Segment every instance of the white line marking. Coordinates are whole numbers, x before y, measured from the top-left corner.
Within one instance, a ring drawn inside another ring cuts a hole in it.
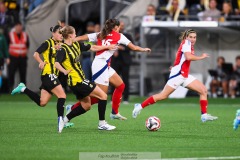
[[[225,159],[223,160],[232,159],[240,159],[240,156],[234,156],[230,157],[209,157],[195,158],[165,158],[160,160],[218,160]]]

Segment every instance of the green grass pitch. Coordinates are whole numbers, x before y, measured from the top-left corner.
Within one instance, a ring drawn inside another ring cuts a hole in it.
[[[56,98],[53,98],[46,107],[39,107],[29,100],[27,96],[22,94],[13,96],[7,95],[0,95],[0,159],[28,160],[48,159],[79,160],[79,152],[161,152],[162,158],[210,157],[219,157],[240,156],[240,130],[234,131],[232,125],[236,110],[240,108],[239,99],[209,99],[208,113],[220,117],[217,121],[202,123],[200,120],[200,112],[198,98],[175,99],[169,99],[155,104],[143,110],[137,119],[133,119],[131,115],[134,103],[141,102],[144,98],[131,97],[129,106],[121,104],[120,113],[128,118],[126,121],[110,120],[109,116],[111,109],[110,103],[108,103],[106,114],[106,119],[110,124],[114,125],[118,128],[113,131],[100,131],[97,129],[98,119],[97,107],[95,104],[90,111],[83,115],[72,120],[75,125],[73,128],[64,129],[61,134],[57,134],[57,125]],[[160,118],[161,122],[161,127],[159,131],[155,132],[148,131],[145,127],[145,120],[150,116],[156,116]],[[66,104],[76,101],[73,95],[68,95]]]

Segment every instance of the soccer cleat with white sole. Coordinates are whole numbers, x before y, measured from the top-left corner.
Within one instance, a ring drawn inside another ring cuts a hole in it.
[[[116,127],[108,124],[106,121],[103,125],[99,125],[98,128],[100,130],[109,130],[107,131],[111,130],[114,130]]]
[[[58,132],[61,133],[64,127],[64,123],[65,124],[62,117],[60,117],[62,116],[58,117]]]
[[[134,106],[134,110],[132,112],[132,117],[135,118],[136,118],[139,113],[140,115],[140,113],[142,109],[142,108],[141,104],[135,104]]]
[[[66,106],[66,115],[68,115],[71,111],[71,107],[74,106],[70,104]]]
[[[218,117],[210,115],[211,114],[204,113],[206,114],[202,114],[201,116],[201,120],[202,122],[211,121],[218,119]]]
[[[127,118],[121,115],[119,114],[121,113],[115,114],[110,113],[110,118],[113,119],[123,120],[127,120]]]
[[[233,125],[233,129],[236,130],[237,130],[237,129],[240,124],[240,109],[238,109],[236,113],[236,118],[234,120]]]
[[[20,83],[16,88],[12,90],[11,95],[13,95],[17,93],[21,93],[22,88],[25,88],[23,87],[27,88],[26,87],[24,83]]]

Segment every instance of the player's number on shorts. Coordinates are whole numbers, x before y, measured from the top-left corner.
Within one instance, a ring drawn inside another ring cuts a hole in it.
[[[88,85],[89,85],[90,81],[86,79],[83,81],[82,82],[83,84]]]
[[[106,46],[111,45],[112,39],[108,39],[106,40],[102,40],[102,46]]]
[[[52,82],[53,81],[58,78],[57,77],[55,74],[54,74],[49,74],[49,76]]]

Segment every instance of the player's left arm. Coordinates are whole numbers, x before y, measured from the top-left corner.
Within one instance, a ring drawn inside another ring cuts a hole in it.
[[[206,53],[203,53],[199,56],[197,56],[190,53],[192,52],[184,52],[184,57],[185,55],[186,60],[193,61],[201,60],[209,57],[210,56]]]
[[[61,49],[57,51],[57,53],[56,60],[54,65],[56,69],[57,69],[61,72],[65,74],[63,75],[67,75],[70,71],[71,73],[71,70],[65,70],[65,68],[63,68],[61,64],[59,63],[61,63],[65,60],[66,56],[66,54],[63,49]]]
[[[93,45],[81,43],[79,43],[80,45],[81,52],[90,50],[94,52],[100,51],[103,50],[116,50],[117,49],[117,45],[113,45],[103,46]]]
[[[147,53],[151,52],[151,49],[149,48],[143,48],[139,46],[135,45],[127,38],[122,34],[121,33],[120,44],[122,44],[128,47],[132,50],[134,51],[145,52],[149,52]]]

